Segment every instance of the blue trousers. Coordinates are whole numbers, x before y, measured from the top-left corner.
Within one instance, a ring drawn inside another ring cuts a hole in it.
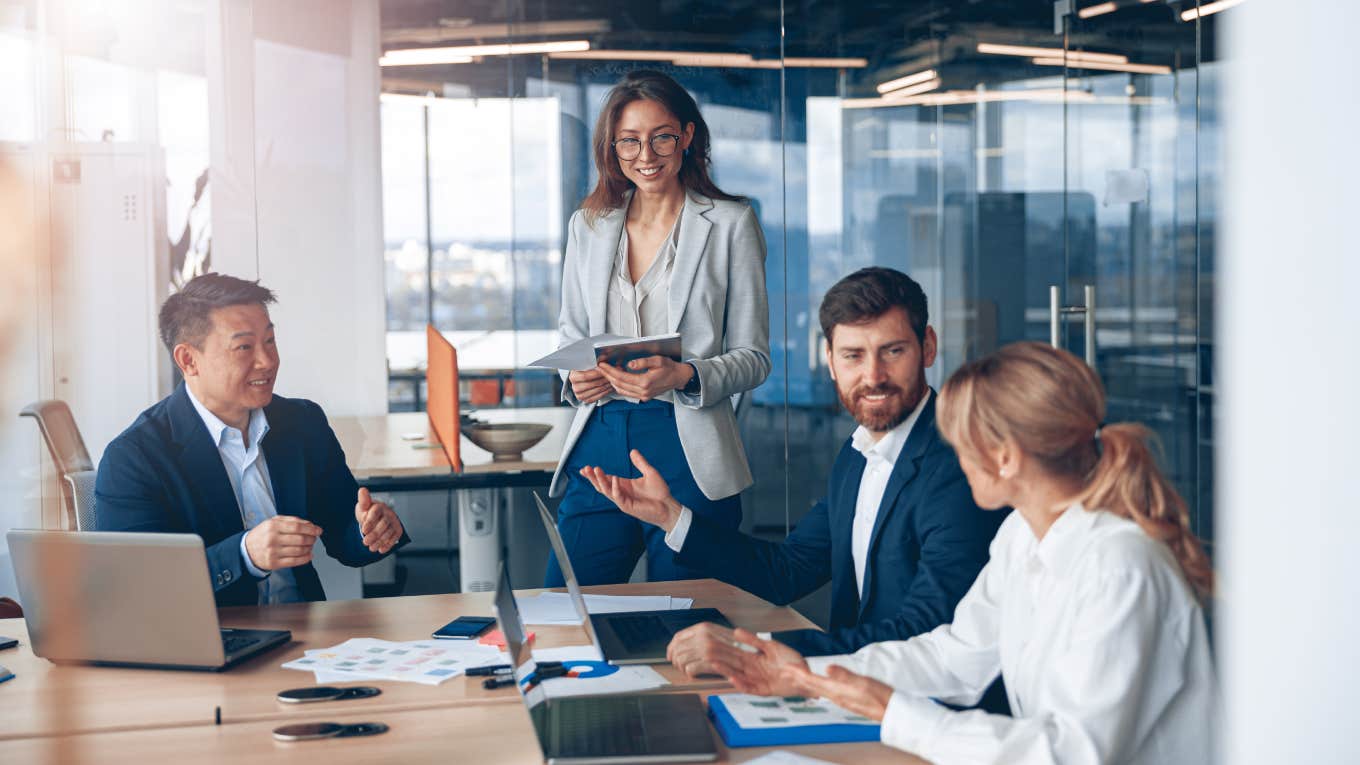
[[[566,462],[567,488],[558,509],[557,525],[577,579],[581,585],[626,583],[644,549],[648,552],[648,581],[668,581],[706,577],[710,574],[677,564],[660,528],[638,520],[620,511],[613,502],[598,492],[578,473],[583,466],[598,466],[609,474],[634,479],[640,475],[630,460],[629,451],[636,448],[666,481],[674,498],[696,514],[733,529],[739,528],[742,514],[739,494],[717,500],[706,499],[690,472],[676,428],[672,403],[655,400],[637,404],[617,400],[596,408]],[[563,587],[564,578],[555,554],[550,554],[544,586]]]

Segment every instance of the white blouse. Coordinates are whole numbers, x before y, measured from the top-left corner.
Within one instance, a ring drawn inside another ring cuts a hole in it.
[[[895,688],[883,722],[881,741],[943,765],[954,763],[1133,763],[1139,765],[1213,762],[1216,733],[1215,678],[1202,611],[1168,548],[1145,534],[1134,522],[1100,511],[1087,512],[1079,503],[1065,511],[1040,542],[1020,514],[1013,511],[992,541],[989,562],[956,609],[953,622],[910,640],[872,644],[851,655],[808,658],[811,669],[823,675],[832,663],[884,682]],[[977,711],[954,712],[931,699],[962,705],[974,705],[999,672],[1004,678],[1014,718]]]
[[[677,251],[682,208],[669,235],[664,239],[648,269],[635,284],[631,276],[628,257],[629,243],[626,223],[622,228],[608,291],[606,310],[606,333],[624,337],[643,337],[665,334],[669,331],[669,288]],[[636,402],[633,398],[611,393],[602,398],[601,403],[616,399],[620,399]],[[656,398],[674,403],[674,394],[668,391]]]

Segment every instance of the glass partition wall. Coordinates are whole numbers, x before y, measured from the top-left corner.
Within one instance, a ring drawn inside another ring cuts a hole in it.
[[[726,1],[646,4],[383,0],[383,139],[391,408],[421,407],[419,390],[405,371],[424,362],[417,331],[427,319],[458,340],[462,364],[496,385],[464,391],[473,405],[547,405],[556,402],[555,378],[515,369],[554,346],[566,221],[595,182],[590,136],[606,90],[631,68],[650,67],[672,74],[695,96],[712,130],[714,177],[721,189],[750,198],[766,234],[773,372],[739,413],[757,484],[743,497],[746,529],[778,539],[821,497],[836,450],[853,429],[827,374],[816,308],[830,284],[861,266],[884,265],[907,271],[926,288],[942,351],[928,378],[936,387],[959,364],[1019,339],[1054,341],[1092,362],[1110,392],[1110,420],[1138,419],[1159,434],[1165,466],[1190,504],[1197,531],[1211,538],[1213,205],[1218,174],[1213,14],[1199,17],[1197,2],[982,0],[978,2]],[[816,599],[802,605],[815,620],[822,615]]]

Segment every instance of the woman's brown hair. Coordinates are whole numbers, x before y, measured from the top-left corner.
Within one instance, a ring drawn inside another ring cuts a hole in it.
[[[679,121],[681,129],[693,122],[694,132],[690,145],[683,156],[679,179],[686,189],[713,199],[738,200],[743,199],[721,191],[710,178],[710,133],[695,101],[683,87],[672,78],[660,72],[649,70],[636,70],[631,72],[609,92],[593,131],[593,154],[599,180],[595,188],[581,205],[591,223],[607,212],[623,205],[626,192],[635,186],[622,172],[612,147],[613,131],[622,110],[630,103],[643,99],[655,101],[670,111]]]
[[[1196,594],[1204,599],[1213,592],[1213,571],[1200,541],[1190,529],[1186,504],[1159,469],[1149,445],[1153,435],[1144,425],[1127,422],[1101,426],[1106,413],[1105,393],[1098,377],[1086,364],[1068,352],[1035,342],[1014,343],[958,369],[941,388],[937,410],[937,424],[944,438],[963,454],[980,455],[1009,441],[1054,477],[1078,478],[1084,487],[1078,499],[1089,510],[1104,510],[1133,521],[1151,537],[1167,545]]]

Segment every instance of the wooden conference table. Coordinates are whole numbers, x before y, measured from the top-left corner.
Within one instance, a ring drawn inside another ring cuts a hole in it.
[[[104,762],[165,756],[178,761],[233,761],[243,757],[273,761],[320,757],[332,762],[459,760],[480,763],[534,763],[542,760],[528,717],[513,687],[486,691],[477,678],[457,677],[437,687],[386,681],[362,681],[382,688],[383,694],[371,699],[298,705],[279,704],[273,697],[280,690],[313,684],[311,674],[280,667],[307,649],[330,647],[356,636],[408,641],[426,638],[433,629],[461,614],[491,614],[490,592],[220,609],[224,626],[291,629],[294,641],[222,673],[56,665],[32,655],[22,620],[0,620],[0,633],[19,637],[24,645],[0,654],[0,659],[16,676],[0,686],[0,762]],[[668,594],[694,598],[695,607],[719,607],[735,624],[759,631],[804,628],[811,624],[794,610],[776,606],[716,580],[589,587],[590,592],[610,594]],[[392,730],[371,738],[289,743],[274,742],[269,731],[283,723],[320,720],[385,722]],[[800,747],[798,752],[840,763],[918,763],[918,759],[875,743]],[[672,684],[656,691],[712,693],[731,689],[720,680],[689,680],[667,665],[654,665]],[[585,632],[577,626],[534,626],[538,647],[585,644]],[[741,762],[769,749],[724,750],[724,761]],[[221,708],[221,725],[215,724],[216,709]]]

